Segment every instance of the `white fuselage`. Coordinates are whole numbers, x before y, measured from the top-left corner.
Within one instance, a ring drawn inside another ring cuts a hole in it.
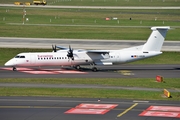
[[[27,53],[21,53],[16,56],[7,62],[6,61],[5,66],[10,66],[14,67],[19,66],[69,66],[84,65],[88,65],[92,64],[97,65],[107,65],[120,64],[128,62],[132,62],[138,60],[143,59],[161,54],[161,52],[144,52],[144,53],[141,51],[134,51],[114,50],[109,50],[109,54],[103,55],[105,54],[87,54],[87,53],[82,51],[82,52],[75,51],[74,54],[74,60],[70,59],[68,59],[67,55],[67,51],[61,50],[63,51],[53,52],[45,52]]]

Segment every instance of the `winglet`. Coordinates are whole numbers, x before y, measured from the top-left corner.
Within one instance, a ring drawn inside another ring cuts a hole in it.
[[[160,51],[162,47],[164,40],[166,36],[167,31],[171,28],[168,26],[163,26],[161,27],[153,27],[151,28],[152,32],[146,43],[144,45],[142,50],[145,51]]]

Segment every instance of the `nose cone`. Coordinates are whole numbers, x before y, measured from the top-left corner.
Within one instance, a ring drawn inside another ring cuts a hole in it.
[[[10,60],[3,65],[7,66],[14,66],[14,63],[12,59]]]

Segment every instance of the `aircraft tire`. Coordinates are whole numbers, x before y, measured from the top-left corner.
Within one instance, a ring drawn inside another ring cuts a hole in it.
[[[74,69],[80,70],[82,68],[78,65],[74,67],[76,68]]]
[[[93,72],[97,72],[98,71],[96,67],[93,67],[92,70]]]

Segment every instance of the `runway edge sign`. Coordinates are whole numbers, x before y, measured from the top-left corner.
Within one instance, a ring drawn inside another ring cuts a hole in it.
[[[166,89],[164,89],[164,95],[169,98],[171,97],[171,96],[170,92]]]
[[[156,76],[156,81],[159,82],[163,82],[163,77],[159,75]]]

